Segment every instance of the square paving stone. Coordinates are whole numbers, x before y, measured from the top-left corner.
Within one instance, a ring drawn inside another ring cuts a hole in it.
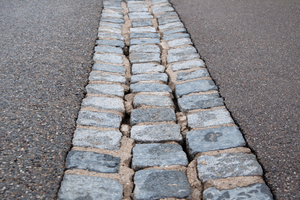
[[[262,183],[257,183],[246,187],[239,187],[229,190],[218,190],[218,189],[213,187],[213,188],[206,189],[203,194],[203,199],[207,200],[232,199],[241,200],[245,199],[250,200],[273,200],[273,197],[267,185]]]
[[[218,93],[214,93],[212,94],[206,94],[185,96],[181,98],[178,99],[178,104],[181,111],[186,112],[197,109],[204,109],[214,107],[223,106],[223,99],[219,97]]]
[[[143,6],[145,7],[129,7],[129,11],[130,13],[133,12],[148,12],[149,11],[148,6]]]
[[[112,53],[119,54],[123,55],[123,51],[122,48],[118,47],[110,46],[96,46],[95,48],[95,52],[104,53]]]
[[[199,54],[197,53],[195,48],[191,46],[187,46],[182,48],[172,49],[168,51],[167,62],[169,63],[183,61],[190,60],[198,58],[200,58]]]
[[[167,17],[171,17],[174,16],[175,18],[175,16],[178,17],[179,17],[177,13],[175,11],[171,12],[173,11],[169,12],[168,12],[160,14],[155,17],[158,19]]]
[[[162,166],[179,165],[186,166],[188,163],[187,157],[181,146],[177,144],[167,144],[153,143],[151,144],[136,144],[134,148],[133,149],[132,168],[135,170],[144,169],[142,168],[157,166]]]
[[[108,27],[104,26],[100,26],[98,29],[98,32],[108,32],[121,34],[122,32],[122,30],[117,28]]]
[[[231,148],[245,146],[245,141],[242,135],[242,134],[236,126],[230,127],[224,126],[224,127],[204,129],[200,130],[191,131],[186,133],[186,137],[187,145],[189,153],[190,156],[194,157],[197,153],[210,151],[219,150]]]
[[[68,169],[81,169],[85,170],[98,172],[103,173],[118,173],[120,164],[120,159],[119,157],[115,157],[111,155],[106,154],[102,154],[94,152],[84,151],[71,150],[67,155],[65,167]]]
[[[180,22],[180,19],[179,18],[174,16],[175,17],[163,18],[158,19],[158,24],[161,25],[162,25],[174,22]]]
[[[207,69],[198,69],[198,70],[190,72],[183,72],[177,73],[177,75],[176,80],[178,81],[182,81],[194,79],[206,77],[209,77],[209,73],[208,73]]]
[[[125,40],[124,39],[122,35],[117,33],[103,32],[98,32],[98,38],[101,39],[110,39],[108,38],[116,39],[121,41]]]
[[[153,63],[143,63],[139,64],[133,64],[132,67],[132,73],[133,75],[138,74],[148,73],[159,72],[165,72],[165,67],[161,65]]]
[[[163,32],[163,37],[164,37],[170,34],[179,33],[186,33],[187,32],[185,28],[178,28],[174,29],[161,31]]]
[[[190,38],[182,38],[173,40],[167,42],[169,46],[169,47],[173,48],[174,47],[185,45],[191,45],[193,44]]]
[[[134,45],[147,44],[159,44],[160,42],[161,41],[157,38],[151,39],[144,38],[142,39],[131,39],[130,41],[130,45]]]
[[[185,38],[190,38],[190,35],[187,33],[174,33],[176,34],[171,34],[164,37],[163,39],[167,41],[176,39]]]
[[[159,25],[159,30],[164,30],[178,28],[184,28],[184,26],[182,22],[178,21],[177,22],[173,22],[162,25]]]
[[[126,83],[126,78],[123,76],[114,75],[110,74],[96,72],[92,71],[90,74],[89,79],[91,81],[97,81],[114,82],[124,84]]]
[[[132,110],[130,120],[131,125],[134,125],[138,123],[149,122],[155,122],[172,121],[176,122],[176,118],[174,110],[170,108],[151,108],[147,109],[136,109]]]
[[[133,104],[134,108],[136,108],[144,105],[147,106],[167,107],[174,107],[174,104],[171,98],[167,96],[157,95],[135,95],[134,99],[133,100]]]
[[[161,81],[165,83],[169,82],[168,81],[168,77],[167,74],[163,73],[157,73],[153,74],[145,74],[135,75],[131,76],[131,83],[135,83],[141,81]]]
[[[101,84],[89,84],[86,86],[87,94],[98,94],[113,95],[121,97],[125,96],[124,95],[124,89],[123,87],[119,85]]]
[[[132,19],[151,19],[154,17],[148,12],[141,12],[139,13],[128,13],[129,18]]]
[[[93,60],[96,61],[98,61],[108,63],[121,64],[123,63],[123,59],[122,56],[118,55],[110,54],[104,53],[106,54],[94,54]]]
[[[93,129],[77,128],[74,134],[73,141],[72,141],[74,146],[89,147],[111,150],[119,150],[121,137],[122,137],[122,133],[118,131],[102,131]]]
[[[124,19],[112,18],[107,18],[101,17],[100,20],[100,22],[110,22],[114,23],[123,24],[125,23]]]
[[[124,17],[124,16],[120,14],[106,13],[102,13],[101,16],[107,18],[116,18],[123,19]]]
[[[81,200],[79,199],[91,200],[108,199],[121,200],[123,196],[123,187],[118,181],[111,179],[100,177],[96,177],[80,175],[64,175],[58,195],[58,200]]]
[[[133,63],[139,63],[152,62],[156,62],[160,63],[161,62],[160,53],[152,53],[136,52],[132,52],[134,53],[130,53],[129,58],[130,62]]]
[[[82,107],[89,106],[102,110],[113,110],[118,111],[122,113],[126,112],[125,111],[123,100],[124,99],[119,98],[103,97],[97,97],[89,96],[85,98],[84,98],[82,102]]]
[[[193,60],[185,61],[180,63],[176,63],[172,64],[172,70],[175,71],[190,69],[201,67],[205,67],[205,63],[200,59],[195,59],[197,60]]]
[[[135,33],[150,32],[155,33],[156,31],[157,30],[153,27],[138,27],[136,28],[130,28],[130,33]]]
[[[178,124],[161,124],[157,125],[145,125],[133,126],[131,130],[131,138],[135,140],[137,142],[144,142],[148,143],[157,142],[163,142],[174,141],[181,142],[182,140],[182,136],[180,133],[180,125]]]
[[[106,45],[118,47],[124,48],[125,46],[125,44],[123,40],[115,40],[103,39],[99,39],[101,40],[96,40],[96,44],[99,45]]]
[[[143,32],[141,33],[130,33],[130,39],[135,38],[156,38],[160,39],[160,34],[158,33],[151,33]]]
[[[122,29],[122,24],[108,22],[100,21],[100,26],[103,26],[115,28]]]
[[[138,27],[153,26],[153,24],[151,20],[136,20],[132,21],[132,24],[133,28]]]
[[[162,199],[165,198],[184,198],[190,196],[191,192],[189,183],[186,176],[184,172],[178,171],[165,170],[153,169],[148,170],[142,170],[135,173],[134,178],[134,182],[135,186],[134,191],[134,195],[133,199],[136,200]]]
[[[217,109],[215,110],[210,110],[202,111],[195,113],[187,115],[188,121],[188,126],[191,128],[202,128],[212,126],[216,126],[226,124],[234,123],[231,117],[230,118],[230,113],[225,109]]]
[[[155,5],[157,6],[152,6],[152,10],[153,14],[161,13],[165,12],[174,11],[173,7],[169,6],[165,6]]]
[[[79,113],[77,121],[77,125],[88,126],[93,126],[107,128],[119,128],[122,120],[122,117],[119,115],[112,113],[101,112],[83,111],[81,110]]]
[[[126,71],[126,68],[120,65],[115,65],[100,63],[94,63],[93,67],[92,68],[93,71],[99,71],[108,72],[117,73],[125,75]]]
[[[217,87],[212,80],[196,80],[198,81],[186,82],[188,83],[177,84],[175,87],[175,91],[176,95],[178,98],[184,95],[186,95],[192,93],[204,92],[212,90],[216,90],[218,89]]]
[[[262,176],[263,172],[261,167],[257,161],[255,155],[251,154],[241,153],[223,153],[216,156],[212,156],[204,155],[200,156],[197,160],[197,165],[198,175],[199,179],[203,182],[214,179],[220,179],[229,177],[248,176]]]
[[[156,45],[151,45],[152,44],[148,45],[134,45],[130,46],[129,51],[131,53],[137,52],[140,53],[159,53],[161,52],[160,48]]]
[[[172,91],[168,85],[156,83],[134,83],[136,84],[131,84],[130,87],[131,92],[168,92],[172,93]]]

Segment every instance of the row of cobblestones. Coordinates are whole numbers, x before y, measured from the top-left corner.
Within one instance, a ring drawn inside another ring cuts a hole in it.
[[[256,158],[246,146],[244,138],[227,111],[215,85],[179,17],[168,0],[104,0],[102,13],[94,57],[95,63],[90,74],[89,83],[86,88],[87,94],[82,103],[73,140],[73,146],[66,159],[66,171],[58,195],[58,199],[133,199],[137,200],[160,199],[272,199],[272,195],[262,179],[263,171]]]

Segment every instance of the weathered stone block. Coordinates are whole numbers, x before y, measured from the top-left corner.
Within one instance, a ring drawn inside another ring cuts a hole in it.
[[[130,19],[151,19],[154,17],[148,12],[138,12],[136,13],[129,13],[128,15]]]
[[[122,32],[122,30],[117,28],[108,27],[104,26],[100,26],[98,29],[98,32],[108,32],[121,34]]]
[[[169,6],[163,6],[157,5],[159,6],[152,6],[152,10],[153,14],[155,14],[165,12],[174,11],[173,7]]]
[[[190,38],[190,35],[187,33],[174,33],[176,34],[171,34],[164,37],[163,39],[167,41],[176,39],[185,38]]]
[[[161,25],[162,25],[175,22],[180,22],[180,19],[177,17],[171,17],[167,18],[162,18],[158,19],[158,24]]]
[[[131,84],[130,87],[131,92],[170,92],[170,93],[172,92],[169,86],[167,85],[156,83],[134,83],[136,84]]]
[[[204,92],[206,91],[215,90],[219,89],[217,87],[212,80],[196,80],[198,81],[186,82],[188,83],[177,84],[175,87],[175,91],[176,95],[178,98],[184,95],[186,95],[192,93]]]
[[[90,74],[89,79],[91,81],[99,81],[114,82],[124,84],[126,83],[126,78],[123,76],[113,75],[104,73],[100,73],[92,71]]]
[[[178,22],[172,22],[167,24],[161,25],[158,26],[159,30],[165,30],[177,28],[184,28],[183,22],[182,24],[179,20]]]
[[[193,44],[190,38],[180,38],[182,39],[178,39],[172,40],[167,42],[169,46],[169,47],[173,48],[174,47],[185,45],[191,45]]]
[[[163,72],[165,71],[165,67],[161,65],[152,63],[143,63],[139,64],[133,64],[132,67],[132,74],[139,74],[148,73],[159,72]]]
[[[65,175],[60,188],[58,195],[58,200],[90,199],[88,200],[108,199],[121,200],[123,193],[123,187],[118,181],[106,178],[99,177],[95,177],[79,175],[69,175]]]
[[[108,22],[100,21],[100,26],[103,26],[115,28],[122,29],[122,24]]]
[[[179,33],[186,33],[187,32],[185,28],[178,28],[176,29],[166,30],[162,31],[163,33],[163,37],[164,37],[170,34]]]
[[[181,142],[182,140],[182,136],[180,133],[180,125],[178,124],[161,124],[157,125],[145,125],[133,126],[131,130],[131,138],[135,140],[137,142],[151,142],[149,143],[156,142],[163,142],[174,141]]]
[[[106,63],[121,64],[123,63],[123,59],[122,56],[112,54],[108,54],[104,53],[106,54],[94,54],[93,60],[96,61],[104,62]]]
[[[195,113],[187,115],[188,121],[188,126],[191,128],[201,128],[226,124],[234,123],[229,113],[226,109],[217,109],[215,110],[210,110],[202,111]]]
[[[113,95],[121,97],[125,96],[124,95],[124,89],[123,87],[119,85],[101,84],[90,84],[86,86],[87,93],[90,94],[98,94]]]
[[[148,170],[142,170],[135,173],[134,180],[135,187],[134,192],[134,200],[162,199],[171,197],[178,198],[183,198],[188,197],[191,193],[189,184],[186,176],[183,172],[179,171],[164,170],[154,169]]]
[[[177,74],[176,80],[179,81],[183,81],[188,80],[201,78],[205,77],[209,77],[209,73],[208,73],[207,69],[198,69],[198,70],[190,72],[181,72]]]
[[[239,187],[229,190],[219,190],[216,188],[210,188],[204,191],[203,196],[203,198],[208,200],[231,199],[236,199],[259,200],[273,200],[273,197],[267,185],[262,183],[256,183],[258,184],[253,184],[249,186],[245,187]]]
[[[160,14],[155,17],[158,19],[168,17],[180,17],[178,15],[175,11],[171,12],[173,11],[169,12],[168,12]]]
[[[112,18],[107,18],[101,17],[100,20],[100,22],[110,22],[114,23],[123,24],[125,23],[124,19]]]
[[[135,108],[139,107],[143,105],[149,106],[166,107],[173,107],[174,105],[174,104],[171,98],[167,96],[155,95],[135,95],[134,100],[133,98],[133,102],[134,108]]]
[[[124,103],[123,105],[123,100],[120,98],[102,97],[97,97],[89,96],[85,98],[84,98],[82,102],[82,107],[89,106],[102,110],[114,110],[123,113],[125,112]]]
[[[142,53],[159,53],[161,52],[160,48],[156,45],[132,45],[131,47],[130,45],[129,52],[131,53],[135,52]]]
[[[93,126],[107,128],[119,128],[122,120],[122,117],[119,115],[112,113],[100,112],[84,111],[80,111],[79,114],[77,121],[77,125],[88,126]]]
[[[201,152],[211,151],[232,148],[236,147],[245,146],[245,141],[241,133],[237,127],[236,126],[232,127],[230,127],[224,126],[224,127],[204,129],[202,130],[191,131],[186,133],[186,139],[189,152],[189,155],[193,157],[198,153]]]
[[[131,83],[135,83],[141,81],[161,81],[165,83],[169,82],[168,81],[168,77],[167,74],[163,73],[157,73],[153,74],[145,74],[135,75],[131,76]]]
[[[93,71],[101,71],[108,72],[117,73],[125,75],[126,71],[126,68],[120,65],[115,65],[100,63],[94,63],[93,67],[92,68]]]
[[[130,33],[135,33],[150,32],[155,33],[156,31],[157,30],[153,27],[138,27],[136,28],[130,28]]]
[[[142,168],[157,166],[162,166],[179,165],[186,166],[188,163],[187,157],[181,146],[177,144],[167,144],[154,143],[150,144],[136,144],[133,150],[132,168],[135,170],[144,169]]]
[[[135,38],[160,38],[160,34],[158,33],[150,33],[145,32],[141,33],[130,33],[130,39]]]
[[[108,40],[111,38],[112,39],[117,39],[119,42],[119,39],[121,43],[122,41],[124,45],[123,39],[124,40],[123,36],[122,35],[117,33],[103,32],[98,32],[98,38],[101,39],[107,39],[106,43],[107,43],[112,40]],[[116,45],[111,45],[114,46]]]
[[[161,62],[160,53],[150,53],[138,52],[134,52],[129,55],[129,59],[131,63],[137,63],[152,62],[156,62],[160,63]]]
[[[106,45],[119,47],[124,48],[125,46],[125,45],[124,41],[120,40],[111,40],[99,39],[101,40],[97,40],[96,43],[98,45]],[[99,34],[98,35],[99,37]]]
[[[185,61],[180,63],[176,63],[172,64],[172,70],[175,71],[190,69],[200,67],[205,67],[205,63],[201,60],[199,59],[195,59],[197,60],[193,60]]]
[[[123,51],[122,48],[118,47],[110,46],[96,46],[95,48],[95,52],[104,53],[112,53],[119,54],[123,55]]]
[[[147,109],[136,109],[132,110],[130,120],[131,125],[138,124],[136,123],[151,122],[155,122],[172,121],[176,121],[176,118],[174,110],[170,108],[151,108]]]
[[[142,38],[144,39],[131,39],[130,42],[131,45],[135,45],[146,44],[159,44],[160,42],[161,41],[157,38],[151,39]]]
[[[136,20],[132,21],[132,24],[133,28],[138,27],[153,26],[153,24],[151,20]]]
[[[178,104],[181,111],[186,112],[197,109],[204,109],[214,107],[223,106],[223,99],[219,97],[220,96],[216,93],[212,93],[214,94],[210,94],[192,95],[183,97],[178,99]]]
[[[169,63],[182,61],[195,59],[200,57],[195,48],[191,46],[187,46],[187,47],[178,48],[169,50],[168,52],[167,61]]]
[[[120,142],[122,135],[123,134],[118,131],[103,131],[92,129],[77,128],[75,131],[73,139],[73,145],[76,146],[89,147],[102,149],[113,150],[118,150],[120,146]]]
[[[133,12],[148,12],[149,10],[147,6],[143,6],[145,7],[129,7],[129,11],[130,13]]]
[[[98,172],[103,173],[118,173],[119,169],[120,162],[120,158],[119,157],[115,157],[107,154],[102,154],[93,152],[85,151],[81,151],[71,150],[68,154],[66,160],[65,167],[68,169],[81,169],[85,170]]]

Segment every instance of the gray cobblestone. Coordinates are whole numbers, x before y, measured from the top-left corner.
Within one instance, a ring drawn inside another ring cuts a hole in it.
[[[79,175],[64,175],[64,178],[61,184],[61,187],[58,194],[58,200],[73,200],[86,199],[90,200],[107,199],[121,200],[123,193],[123,187],[118,181],[106,178],[99,177],[95,177]]]
[[[131,92],[170,92],[170,93],[172,92],[169,86],[167,85],[156,83],[134,83],[136,84],[131,84],[130,87]]]
[[[187,47],[178,48],[169,50],[168,52],[167,61],[169,63],[183,61],[195,59],[200,57],[195,48],[191,46],[185,46]]]
[[[189,151],[189,155],[193,157],[198,153],[201,152],[211,151],[232,148],[236,147],[245,146],[245,141],[241,133],[236,126],[232,127],[223,126],[225,127],[216,128],[212,128],[206,129],[187,132],[186,135],[187,146]]]
[[[98,172],[103,173],[118,173],[119,169],[120,162],[120,158],[112,156],[107,154],[103,154],[87,151],[81,151],[73,150],[68,153],[66,160],[66,164],[65,165],[67,169],[81,169],[85,170]]]
[[[113,150],[119,150],[121,137],[122,137],[122,133],[118,131],[102,131],[93,129],[77,128],[75,131],[72,143],[73,143],[74,146],[89,147],[102,149]]]
[[[138,27],[153,26],[153,24],[151,20],[136,20],[132,21],[132,24],[133,28]]]
[[[197,160],[197,167],[199,179],[203,182],[214,179],[218,179],[230,177],[247,176],[262,176],[263,172],[261,167],[257,161],[255,156],[253,154],[239,153],[223,153],[216,156],[212,156],[204,155],[200,156]]]
[[[134,52],[130,54],[129,57],[131,63],[135,63],[152,62],[156,62],[160,63],[161,62],[160,53],[150,53],[138,52]]]
[[[130,13],[128,14],[130,19],[151,19],[154,17],[148,12],[141,12],[139,13]]]
[[[113,40],[99,39],[101,40],[97,40],[96,43],[98,45],[106,45],[118,47],[124,48],[125,46],[125,45],[124,41],[120,40]],[[98,37],[99,35],[101,33],[98,33]],[[110,34],[114,34],[116,33],[112,33]],[[114,36],[116,36],[115,34]]]
[[[130,45],[129,52],[131,53],[135,52],[142,53],[159,53],[161,52],[160,48],[156,45],[132,45],[131,47]]]
[[[92,81],[100,81],[113,82],[125,84],[126,82],[126,78],[123,76],[114,75],[102,73],[94,72],[92,71],[90,74],[89,80]]]
[[[101,17],[100,20],[100,22],[111,22],[114,23],[123,24],[126,22],[122,19],[114,18],[107,18]]]
[[[168,81],[168,77],[167,74],[163,73],[157,73],[153,74],[145,74],[135,75],[131,76],[131,83],[135,83],[141,81],[161,81],[165,83],[169,82]]]
[[[123,87],[119,85],[109,84],[89,84],[86,86],[87,94],[98,94],[113,95],[121,97],[125,96],[124,95],[124,89]]]
[[[182,142],[182,136],[180,133],[180,125],[176,124],[160,124],[158,125],[145,125],[133,126],[131,130],[131,138],[135,140],[137,142],[141,142],[145,143],[150,142],[150,143],[155,142],[164,142],[173,141]]]
[[[149,11],[148,6],[144,6],[142,7],[129,7],[129,13],[134,12],[148,12]]]
[[[182,81],[194,79],[206,77],[209,77],[209,73],[208,73],[207,69],[198,69],[198,70],[190,72],[181,72],[177,74],[177,76],[176,80],[178,81]]]
[[[155,122],[172,121],[176,122],[176,118],[174,110],[170,108],[149,108],[147,109],[136,109],[132,110],[131,115],[130,121],[131,125],[134,125],[138,123],[149,122]]]
[[[178,39],[183,38],[190,38],[190,35],[187,33],[177,33],[173,34],[170,34],[162,38],[167,41],[170,40]]]
[[[122,24],[108,22],[100,21],[100,26],[103,26],[115,28],[122,29]]]
[[[119,41],[125,43],[121,40],[124,40],[123,36],[120,34],[116,33],[102,32],[98,32],[98,38],[101,39],[110,38],[120,40],[122,41]],[[111,41],[112,40],[105,40],[107,41],[102,41],[103,43],[107,43]],[[100,40],[99,43],[101,43]],[[113,45],[116,46],[118,45]],[[119,44],[118,46],[120,46]]]
[[[183,172],[179,171],[164,170],[154,169],[148,170],[142,170],[135,173],[134,178],[135,189],[134,190],[134,200],[139,200],[160,199],[172,197],[177,198],[183,198],[188,197],[191,193],[189,184],[186,176]]]
[[[192,95],[183,97],[178,99],[178,105],[181,111],[186,112],[197,109],[204,109],[214,107],[223,106],[223,99],[219,97],[220,96],[216,93],[212,93],[214,94],[210,94]]]
[[[146,73],[159,72],[163,72],[165,71],[165,67],[164,66],[152,63],[143,63],[139,64],[133,64],[132,67],[132,74],[139,74]]]
[[[119,65],[115,65],[99,63],[94,63],[93,68],[92,66],[92,70],[97,71],[109,72],[122,74],[125,75],[126,71],[126,70],[123,66]]]
[[[165,12],[174,11],[173,7],[169,6],[165,6],[155,5],[157,6],[152,6],[152,10],[153,14],[161,13]]]
[[[188,83],[177,84],[175,87],[175,91],[176,95],[178,98],[184,95],[186,95],[192,93],[204,92],[206,91],[215,90],[219,89],[217,87],[212,80],[196,80],[198,81],[186,82]]]
[[[159,30],[162,30],[170,29],[179,28],[183,28],[184,26],[180,21],[179,22],[175,22],[169,23],[163,25],[159,25],[159,28],[158,26]]]
[[[135,108],[139,107],[143,105],[149,106],[166,107],[174,107],[174,104],[171,98],[167,96],[155,95],[135,95],[134,99],[133,100],[133,104],[134,108]]]
[[[119,54],[123,55],[123,51],[122,48],[118,47],[110,46],[96,46],[95,48],[95,52],[104,53],[112,53]]]
[[[179,165],[186,166],[188,163],[187,157],[181,146],[177,144],[167,144],[153,143],[151,144],[136,144],[134,148],[133,149],[132,168],[135,170],[142,169],[148,167],[158,166],[162,166]]]
[[[186,29],[184,28],[176,28],[178,29],[164,30],[163,33],[163,37],[164,37],[171,34],[180,33],[186,33]]]
[[[145,32],[141,33],[130,33],[130,39],[135,38],[160,38],[160,34],[156,33],[148,33]]]
[[[245,187],[239,187],[229,190],[219,190],[216,188],[210,188],[204,191],[203,195],[203,199],[205,200],[209,200],[230,199],[234,199],[261,200],[273,200],[272,194],[271,193],[267,185],[262,183],[256,183],[258,184],[253,184],[249,186]]]
[[[98,32],[109,32],[114,33],[121,34],[122,30],[121,32],[121,29],[109,27],[104,26],[100,26],[98,29]]]
[[[124,103],[123,105],[123,100],[120,98],[102,97],[97,97],[89,96],[85,98],[84,98],[82,102],[82,107],[86,106],[90,106],[101,110],[114,110],[123,113],[125,112]]]
[[[172,64],[172,70],[175,71],[190,69],[201,67],[204,67],[205,65],[205,63],[200,59],[195,59],[197,60],[192,60],[179,63],[176,63]]]
[[[112,113],[100,112],[84,111],[80,111],[78,117],[77,121],[77,125],[88,126],[93,126],[107,128],[119,128],[122,120],[122,117],[119,115]]]
[[[180,22],[180,19],[177,17],[172,17],[168,18],[162,18],[158,19],[158,24],[161,25],[162,25],[174,22]]]
[[[110,54],[104,53],[106,54],[94,54],[93,60],[95,61],[99,61],[107,63],[121,64],[123,63],[123,59],[122,57],[118,55]]]
[[[157,38],[151,39],[144,38],[142,39],[131,39],[130,42],[131,45],[135,45],[146,44],[159,44],[160,42],[161,41]]]
[[[136,28],[130,28],[130,33],[136,33],[149,32],[152,33],[150,32],[155,33],[156,33],[156,29],[153,27],[138,27]]]
[[[159,19],[161,18],[174,16],[175,18],[175,16],[178,17],[179,17],[177,13],[175,11],[173,12],[168,12],[157,15],[156,18]]]
[[[185,45],[192,45],[192,42],[190,38],[180,38],[182,39],[178,39],[172,40],[167,42],[170,48],[171,46],[171,48],[174,47]]]
[[[191,128],[202,128],[212,126],[222,125],[225,124],[234,123],[229,113],[226,109],[217,109],[215,110],[210,110],[202,111],[195,113],[187,115],[188,121],[188,126]]]
[[[102,15],[100,16],[107,18],[116,18],[123,19],[124,18],[123,14],[113,13],[108,13],[102,12]]]

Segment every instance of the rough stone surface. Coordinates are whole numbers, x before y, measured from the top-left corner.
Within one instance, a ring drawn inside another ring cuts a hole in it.
[[[202,60],[198,59],[196,60],[192,60],[179,63],[176,63],[172,64],[172,70],[175,71],[190,69],[200,67],[205,67],[205,63]]]
[[[200,57],[195,48],[191,46],[187,46],[187,47],[172,49],[168,51],[167,62],[169,63],[182,61],[195,59]]]
[[[176,34],[171,34],[164,37],[162,38],[167,41],[170,40],[178,39],[183,38],[190,38],[190,35],[187,33],[174,33]]]
[[[184,26],[180,21],[178,22],[173,22],[162,25],[159,25],[159,30],[173,29],[176,28],[183,28]]]
[[[160,34],[158,33],[148,33],[144,32],[146,33],[130,33],[130,39],[135,38],[160,38]]]
[[[129,51],[130,53],[134,52],[153,53],[159,53],[161,52],[160,48],[156,45],[132,45],[131,47],[130,45]]]
[[[136,21],[132,21],[132,24],[133,28],[138,27],[153,26],[153,24],[151,20],[134,20]]]
[[[208,94],[194,95],[186,96],[178,99],[178,105],[181,111],[186,112],[197,109],[204,109],[214,107],[223,106],[223,99],[219,97],[219,94],[217,93],[211,93],[213,94]]]
[[[100,21],[100,26],[105,26],[115,28],[122,29],[122,25],[120,24],[108,22]]]
[[[230,199],[236,199],[259,200],[273,200],[273,197],[267,185],[262,183],[256,183],[258,184],[253,184],[249,186],[245,187],[239,187],[229,190],[219,190],[216,188],[210,188],[204,191],[203,195],[203,199],[205,200],[209,200]]]
[[[135,75],[131,76],[131,83],[135,83],[141,81],[161,81],[165,83],[169,82],[168,81],[168,77],[167,74],[163,73],[157,73],[153,74],[145,74]]]
[[[122,33],[121,29],[111,27],[101,26],[98,28],[98,32],[108,32],[121,34]]]
[[[158,24],[161,25],[162,25],[174,22],[180,22],[180,19],[177,17],[172,17],[168,18],[162,18],[158,19]]]
[[[183,198],[188,197],[191,193],[189,184],[186,176],[183,172],[179,171],[164,170],[154,169],[148,170],[142,170],[135,173],[134,178],[135,189],[134,190],[134,200],[142,200],[157,199],[173,197],[176,198]]]
[[[125,75],[126,71],[126,68],[120,65],[115,65],[99,63],[94,63],[92,70],[95,71],[101,71],[108,72],[117,73]]]
[[[120,34],[115,33],[103,32],[98,32],[98,38],[101,39],[109,38],[116,39],[119,41],[120,41],[124,40],[123,36]]]
[[[154,83],[134,83],[136,84],[131,84],[130,87],[131,92],[170,92],[170,93],[172,92],[169,86],[164,84]]]
[[[99,61],[107,63],[122,64],[123,62],[123,58],[121,56],[112,54],[94,54],[93,60],[95,61]]]
[[[84,199],[89,200],[108,199],[121,200],[123,193],[123,187],[118,181],[106,178],[99,177],[95,177],[79,175],[65,175],[63,180],[61,184],[61,187],[58,194],[58,200],[77,200]]]
[[[144,38],[142,39],[131,39],[130,42],[131,45],[148,44],[159,44],[160,42],[161,41],[157,38],[151,39]]]
[[[125,45],[124,41],[120,40],[113,40],[103,39],[99,39],[101,40],[97,40],[96,43],[98,45],[106,45],[119,47],[124,48],[125,46]]]
[[[126,78],[124,76],[112,75],[113,74],[100,73],[92,71],[90,74],[89,79],[91,81],[102,81],[113,82],[125,84],[126,82]]]
[[[132,168],[135,170],[143,169],[143,168],[155,166],[162,166],[179,165],[186,166],[188,163],[187,157],[181,146],[177,144],[167,144],[153,143],[151,144],[136,144],[134,148],[133,149]]]
[[[175,91],[176,95],[178,98],[184,95],[186,95],[192,93],[204,92],[206,91],[215,90],[219,89],[217,87],[212,80],[199,80],[195,81],[179,84],[175,86]]]
[[[119,169],[120,162],[120,158],[116,157],[106,154],[102,154],[94,152],[86,151],[80,151],[72,150],[67,155],[65,167],[68,169],[81,169],[103,173],[118,173]]]
[[[176,121],[176,118],[174,110],[170,108],[151,108],[147,109],[136,109],[132,110],[131,114],[130,123],[133,125],[138,123],[147,122],[153,122],[172,121]]]
[[[120,47],[106,46],[96,46],[95,48],[95,52],[106,53],[114,53],[123,55],[123,51]]]
[[[215,110],[211,110],[203,111],[187,115],[188,121],[188,126],[191,128],[201,128],[205,127],[221,125],[225,124],[234,123],[229,113],[226,109],[217,109]]]
[[[229,177],[246,176],[262,176],[263,172],[261,167],[257,161],[255,155],[251,154],[241,153],[223,153],[216,156],[212,156],[204,155],[200,156],[197,160],[197,165],[198,175],[199,179],[203,182],[213,179],[217,179]]]
[[[125,17],[123,15],[119,14],[104,13],[103,12],[101,16],[105,18],[117,18],[122,19]]]
[[[175,17],[179,17],[177,13],[175,12],[165,12],[167,13],[160,14],[155,17],[158,19],[166,17],[172,17],[170,16]]]
[[[166,107],[174,107],[174,104],[171,98],[167,96],[155,95],[135,95],[134,99],[133,100],[133,104],[134,108],[135,108],[139,107],[143,105],[149,106]]]
[[[163,6],[157,5],[159,6],[152,6],[152,12],[155,14],[165,12],[174,11],[173,7],[169,6]]]
[[[107,128],[119,128],[122,120],[122,117],[119,115],[112,113],[97,112],[87,111],[80,111],[78,116],[77,123],[78,125],[89,126],[93,126]]]
[[[186,33],[187,32],[185,28],[178,28],[176,29],[166,30],[162,31],[163,33],[163,37],[164,37],[170,34],[179,33]]]
[[[172,40],[167,42],[169,46],[169,47],[173,48],[174,47],[185,45],[192,45],[192,42],[190,38],[180,38],[182,39],[178,39]]]
[[[236,126],[230,127],[224,126],[224,127],[204,129],[202,130],[198,130],[187,132],[186,135],[187,146],[189,151],[189,155],[194,156],[198,153],[200,152],[204,152],[231,148],[245,146],[245,141],[242,134]]]
[[[130,54],[129,57],[131,63],[137,63],[152,62],[156,62],[160,63],[161,61],[160,57],[160,53],[146,53],[142,52],[138,53],[139,52],[134,52]]]
[[[182,140],[182,136],[180,133],[180,125],[178,124],[160,124],[158,125],[145,125],[133,126],[131,130],[131,138],[135,140],[137,142],[161,142],[174,141],[181,142]]]
[[[132,67],[132,73],[133,75],[138,74],[148,73],[159,72],[163,72],[165,71],[165,67],[161,65],[153,63],[142,63],[140,64],[133,64]]]
[[[119,85],[101,84],[89,84],[86,86],[87,94],[98,94],[113,95],[121,97],[125,96],[124,95],[124,89],[123,87]]]
[[[138,13],[129,13],[128,15],[130,19],[152,19],[153,17],[153,16],[149,14],[151,13],[146,12],[142,12]]]
[[[118,150],[120,146],[120,142],[122,135],[123,134],[118,131],[102,131],[93,129],[77,128],[75,131],[72,143],[73,143],[74,146],[89,147],[102,149],[113,150]]]
[[[156,33],[156,29],[153,27],[139,27],[135,28],[130,28],[130,33],[136,33],[149,32]]]
[[[84,98],[82,102],[82,107],[89,106],[102,110],[113,110],[118,111],[124,113],[125,111],[123,100],[120,98],[103,97],[99,97],[89,96],[85,98]]]
[[[100,20],[100,22],[105,21],[105,22],[109,22],[121,24],[124,24],[126,22],[122,19],[114,18],[107,18],[101,17]]]
[[[208,73],[207,69],[198,69],[198,70],[191,72],[181,72],[177,74],[176,80],[178,81],[182,81],[194,79],[206,77],[209,77],[209,73]]]

